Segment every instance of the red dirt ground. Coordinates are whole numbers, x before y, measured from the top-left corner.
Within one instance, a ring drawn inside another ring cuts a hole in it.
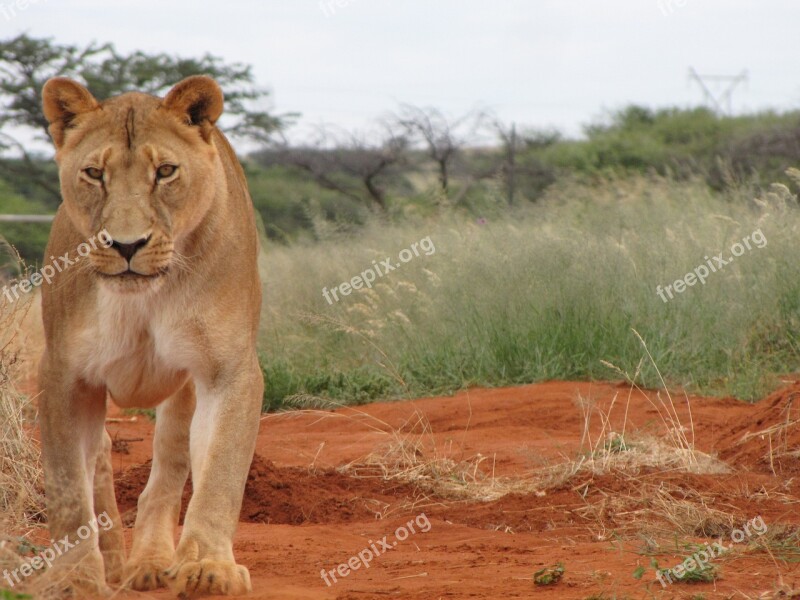
[[[784,388],[757,404],[690,396],[691,418],[683,395],[675,398],[677,416],[700,451],[717,456],[731,467],[725,475],[693,474],[677,469],[627,468],[594,475],[586,471],[550,485],[531,484],[526,491],[488,502],[462,500],[451,494],[437,494],[418,484],[377,477],[375,469],[358,470],[358,478],[342,466],[362,462],[372,452],[382,453],[398,435],[423,442],[417,452],[421,459],[449,456],[458,462],[482,454],[481,471],[489,477],[524,479],[542,475],[541,467],[585,456],[584,417],[576,398],[591,399],[597,408],[588,431],[593,441],[600,434],[600,413],[609,413],[609,428],[620,433],[627,409],[626,436],[665,437],[656,392],[633,392],[624,384],[554,382],[508,389],[466,391],[451,397],[373,404],[364,407],[264,416],[235,543],[236,558],[251,570],[255,599],[324,599],[355,600],[385,598],[431,600],[450,598],[755,598],[779,588],[800,589],[799,550],[789,543],[799,526],[800,478],[798,410],[800,383],[787,381]],[[126,523],[133,523],[137,498],[148,476],[154,425],[144,416],[132,418],[115,412],[108,426],[117,450],[114,455],[119,504]],[[698,549],[687,546],[715,541],[731,544],[731,531],[760,516],[776,540],[789,538],[782,548],[771,543],[773,558],[751,537],[714,561],[720,575],[716,583],[659,585],[651,560],[672,568]],[[385,536],[391,545],[397,529],[417,517],[416,533],[330,586],[320,577]],[[533,573],[560,561],[566,570],[560,582],[549,586],[534,586]],[[661,508],[666,505],[706,511],[694,520],[691,512],[672,523]],[[117,598],[170,598],[166,591],[148,594],[122,593]],[[422,414],[427,424],[426,434],[415,438]],[[709,518],[709,509],[731,518]],[[646,569],[639,579],[633,576],[638,567]]]

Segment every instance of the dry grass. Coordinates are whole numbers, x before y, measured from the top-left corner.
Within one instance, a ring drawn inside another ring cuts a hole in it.
[[[776,423],[769,427],[755,432],[746,432],[736,443],[740,446],[755,439],[766,439],[768,443],[768,450],[762,457],[763,462],[769,465],[773,475],[777,476],[780,466],[784,459],[795,460],[800,457],[800,452],[791,445],[790,436],[800,422],[800,418],[792,418],[794,402],[798,398],[798,393],[791,393],[787,399],[785,404],[781,410],[783,417],[783,422]],[[776,462],[779,467],[776,471]]]
[[[22,352],[20,345],[20,328],[33,303],[28,302],[11,305],[7,303],[0,306],[0,512],[7,519],[12,519],[14,525],[25,530],[40,521],[43,505],[41,479],[42,475],[38,445],[30,435],[35,413],[30,400],[16,388],[24,364],[20,359]]]
[[[22,541],[34,532],[43,528],[42,521],[44,506],[42,475],[39,447],[32,437],[31,430],[36,415],[30,400],[18,390],[16,383],[26,376],[24,324],[34,309],[34,298],[27,298],[13,304],[0,300],[0,533],[0,570],[19,566],[22,560],[19,550]]]
[[[616,428],[613,413],[618,404],[618,396],[614,397],[608,408],[604,410],[591,400],[579,396],[575,402],[583,417],[583,425],[580,450],[576,458],[564,456],[561,462],[538,468],[533,473],[544,489],[566,486],[577,476],[587,474],[600,476],[609,473],[619,473],[627,477],[636,475],[645,470],[674,471],[698,474],[719,474],[731,472],[725,463],[696,449],[693,442],[693,430],[688,431],[681,423],[670,397],[669,404],[671,417],[662,418],[662,426],[656,435],[630,431],[627,417],[633,391],[637,389],[634,384],[628,391],[621,423]],[[656,401],[652,400],[650,395],[638,390],[654,406],[662,405],[660,414],[664,412],[667,405],[660,391],[656,395]]]
[[[14,303],[8,303],[4,297],[0,297],[0,571],[19,567],[24,561],[23,556],[34,550],[28,540],[39,534],[45,539],[43,520],[44,504],[43,481],[39,447],[32,435],[36,414],[33,399],[25,395],[20,388],[20,382],[30,382],[36,369],[36,355],[42,349],[39,298],[30,294]],[[4,264],[19,259],[12,250],[0,240],[0,255],[8,258]],[[48,599],[55,595],[36,593],[34,597]]]
[[[512,493],[543,494],[534,480],[500,477],[495,475],[494,460],[481,454],[457,460],[451,457],[456,454],[451,446],[445,449],[437,448],[431,425],[424,414],[416,410],[410,419],[401,428],[390,430],[391,440],[376,451],[363,458],[339,468],[353,477],[376,477],[383,480],[412,484],[427,494],[450,500],[493,501]]]
[[[443,500],[490,502],[511,494],[546,496],[552,490],[568,488],[587,498],[591,487],[600,495],[575,512],[589,523],[595,539],[609,539],[613,535],[639,535],[643,533],[668,539],[678,535],[697,537],[716,537],[730,534],[738,522],[733,507],[730,512],[712,507],[702,494],[663,482],[656,485],[639,476],[645,472],[723,473],[729,471],[726,465],[703,453],[669,445],[666,438],[631,436],[632,441],[627,441],[608,427],[611,421],[607,413],[601,413],[605,433],[595,438],[588,435],[592,411],[579,401],[584,408],[584,447],[577,457],[535,469],[523,477],[500,477],[495,474],[493,458],[479,454],[459,459],[459,449],[449,444],[443,448],[437,447],[431,426],[425,415],[417,411],[401,427],[393,428],[376,419],[375,427],[390,438],[376,450],[340,468],[342,472],[357,478],[376,478],[415,486],[428,504]],[[605,492],[595,478],[607,474],[620,481],[628,481],[632,493]],[[320,413],[324,419],[341,413]],[[360,413],[369,420],[374,418]]]
[[[650,499],[652,504],[651,513],[660,517],[666,522],[667,528],[663,533],[668,536],[678,534],[685,536],[708,538],[728,538],[733,530],[740,524],[732,512],[728,512],[710,507],[702,494],[662,484],[653,490],[646,490],[646,494]]]

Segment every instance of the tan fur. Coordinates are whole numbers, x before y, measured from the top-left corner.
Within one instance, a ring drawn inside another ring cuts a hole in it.
[[[176,595],[241,594],[251,589],[248,570],[234,562],[232,543],[258,427],[264,385],[255,351],[262,292],[257,271],[258,239],[247,184],[233,150],[215,125],[223,109],[222,92],[212,79],[195,76],[177,84],[164,99],[132,92],[100,103],[81,85],[59,77],[48,82],[43,91],[44,107],[57,152],[63,199],[52,230],[46,257],[77,256],[77,247],[105,230],[118,245],[148,240],[129,261],[117,247],[97,246],[88,257],[62,271],[42,292],[46,347],[40,374],[42,435],[51,536],[76,538],[77,529],[105,510],[114,519],[114,528],[82,543],[63,557],[64,562],[81,562],[92,574],[88,587],[99,592],[118,580],[139,591],[168,585]],[[109,440],[103,426],[108,395],[121,407],[158,407],[152,471],[146,490],[140,497],[131,556],[125,561],[121,525],[114,497]],[[174,545],[182,490],[191,468],[194,490],[179,543]],[[164,165],[178,166],[174,174],[157,181],[158,168]]]

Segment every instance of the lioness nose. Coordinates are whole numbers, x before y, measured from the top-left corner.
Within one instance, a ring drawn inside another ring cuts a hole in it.
[[[129,262],[131,261],[135,254],[149,243],[151,237],[144,237],[132,243],[122,243],[115,241],[112,242],[112,247],[124,258]]]

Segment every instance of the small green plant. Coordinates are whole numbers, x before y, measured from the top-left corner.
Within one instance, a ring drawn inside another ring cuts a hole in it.
[[[33,600],[32,596],[25,594],[21,594],[4,589],[0,589],[0,600]]]
[[[43,551],[46,548],[43,546],[38,546],[32,543],[27,539],[23,537],[17,539],[17,552],[20,556],[35,555]]]
[[[683,569],[682,574],[680,578],[675,572],[676,567],[671,568],[657,569],[657,573],[660,575],[660,579],[666,580],[672,583],[683,583],[687,584],[704,583],[712,583],[719,577],[716,568],[709,564],[699,564],[693,569]]]
[[[565,570],[563,563],[559,562],[555,566],[547,567],[536,572],[533,576],[534,584],[540,586],[553,585],[559,582],[563,577]]]
[[[713,565],[705,563],[698,564],[696,560],[692,557],[688,557],[683,562],[676,566],[671,568],[660,568],[658,561],[654,558],[651,559],[650,564],[656,571],[656,575],[660,582],[693,584],[696,583],[712,583],[718,579],[718,574],[717,570]],[[683,566],[690,559],[695,566],[692,570]],[[679,577],[676,572],[680,566],[681,577]],[[637,569],[634,573],[634,578],[639,571]],[[646,571],[640,567],[642,574]]]
[[[608,453],[618,453],[626,451],[630,449],[630,445],[628,445],[623,436],[619,434],[616,434],[604,443],[604,450]]]
[[[129,408],[131,409],[124,409],[123,414],[130,416],[145,416],[153,423],[156,419],[156,413],[155,409]]]
[[[788,563],[796,563],[800,562],[800,530],[794,526],[777,525],[769,529],[768,533],[762,536],[752,544],[752,549],[757,551],[762,550],[774,555],[777,560]]]

